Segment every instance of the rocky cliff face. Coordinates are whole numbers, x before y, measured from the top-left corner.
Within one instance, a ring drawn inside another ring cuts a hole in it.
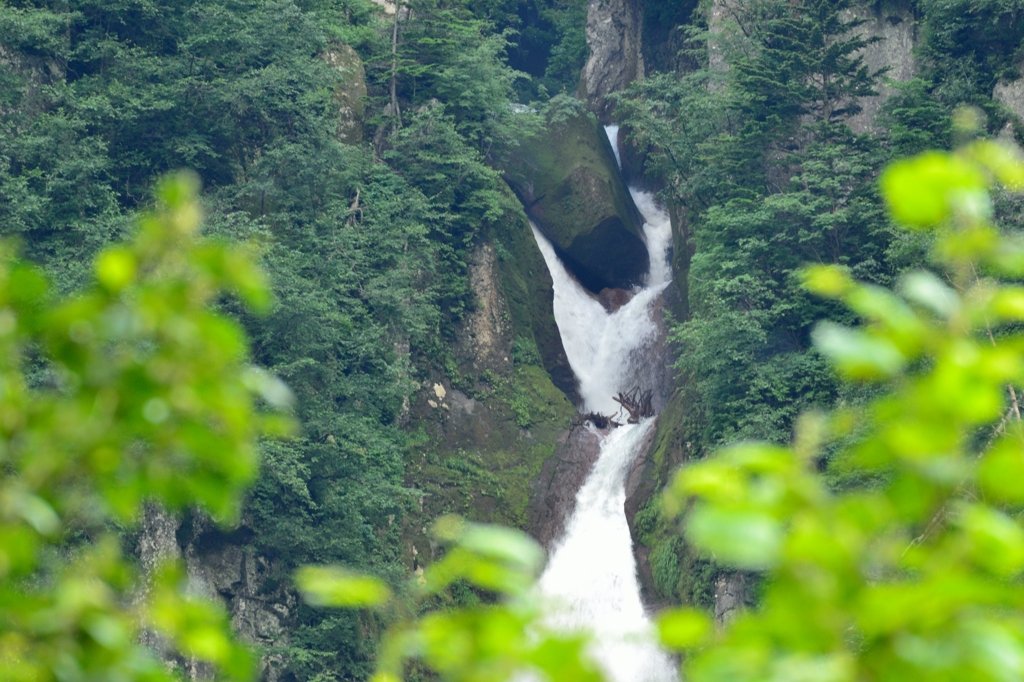
[[[340,140],[349,144],[359,144],[364,138],[363,122],[365,114],[364,98],[367,94],[365,71],[361,58],[350,45],[338,45],[325,53],[323,57],[326,63],[338,71],[341,77],[335,90],[335,98],[341,114],[341,120],[337,133]]]
[[[20,54],[0,44],[0,68],[19,73],[25,77],[25,89],[20,93],[20,99],[17,108],[32,117],[40,112],[46,101],[43,90],[47,86],[64,80],[65,74],[63,65],[54,60]]]
[[[553,285],[526,216],[511,191],[507,194],[509,211],[473,251],[468,271],[476,302],[457,335],[451,362],[424,381],[412,401],[410,428],[425,435],[426,441],[411,453],[407,469],[407,485],[421,492],[420,512],[409,517],[402,534],[411,567],[429,563],[435,549],[427,532],[433,518],[455,512],[475,521],[496,523],[521,528],[533,528],[531,502],[537,499],[533,482],[564,448],[575,411],[572,402],[576,394],[575,379],[569,367],[553,315]]]
[[[164,562],[181,561],[186,571],[189,592],[221,604],[229,614],[233,628],[242,640],[261,649],[287,643],[287,626],[297,600],[295,593],[284,584],[271,578],[273,571],[270,562],[257,554],[249,544],[253,532],[243,522],[234,529],[222,529],[199,511],[185,515],[175,515],[155,506],[148,506],[143,517],[136,544],[136,553],[144,580],[141,591],[149,590],[148,581]],[[153,649],[169,664],[178,667],[186,679],[195,681],[212,680],[215,672],[209,665],[174,654],[162,638],[149,630],[142,634],[142,642]],[[276,654],[265,654],[260,661],[261,680],[278,682],[283,661]]]
[[[1013,140],[1019,144],[1024,142],[1024,77],[1011,80],[1001,80],[994,86],[993,99],[1005,106],[1010,115],[1010,119],[1004,126],[1000,134],[1002,138]],[[1018,71],[1024,70],[1023,65],[1018,65]]]
[[[916,33],[916,24],[913,12],[905,7],[888,10],[880,7],[858,7],[850,13],[853,17],[865,21],[858,30],[867,40],[878,39],[863,50],[864,63],[872,73],[886,69],[885,79],[897,82],[906,82],[912,79],[916,72],[914,57],[914,48]],[[862,112],[850,118],[849,124],[855,132],[862,133],[876,130],[875,120],[882,105],[895,91],[894,87],[886,81],[878,89],[878,96],[861,99]]]
[[[613,105],[606,97],[611,93],[621,91],[634,81],[644,77],[644,63],[642,47],[643,11],[643,0],[589,0],[586,28],[587,43],[590,53],[580,78],[580,94],[593,112],[597,114],[602,123],[612,123]]]

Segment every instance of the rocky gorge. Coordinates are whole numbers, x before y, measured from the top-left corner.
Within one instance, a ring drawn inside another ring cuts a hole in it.
[[[681,27],[700,13],[697,6],[672,9],[687,14],[678,24],[657,23],[668,14],[660,4],[641,0],[589,0],[585,31],[589,53],[577,90],[581,106],[545,121],[543,128],[521,143],[499,169],[505,184],[505,213],[473,247],[468,274],[475,300],[452,345],[451,362],[421,379],[403,415],[403,428],[421,436],[406,456],[405,484],[418,495],[418,511],[402,520],[400,553],[410,574],[432,560],[438,549],[427,533],[431,520],[448,513],[525,529],[549,549],[562,537],[576,507],[576,497],[599,458],[601,438],[578,417],[584,403],[553,314],[554,283],[529,227],[533,222],[577,281],[609,310],[619,309],[643,282],[652,265],[642,232],[643,218],[628,184],[662,188],[668,179],[643,168],[645,150],[633,145],[625,128],[610,142],[602,126],[617,122],[615,95],[658,71],[690,68],[680,55]],[[695,250],[687,209],[670,203],[665,207],[671,218],[670,281],[655,305],[659,335],[649,352],[645,386],[654,390],[658,415],[626,470],[624,507],[645,606],[652,611],[675,599],[666,592],[666,583],[685,583],[694,601],[711,608],[721,622],[749,602],[752,579],[746,574],[720,571],[651,524],[653,505],[673,470],[696,455],[687,417],[686,377],[676,377],[665,312],[678,322],[689,316],[690,259]],[[196,592],[225,602],[237,632],[269,652],[263,658],[263,679],[277,682],[282,661],[272,650],[287,642],[297,597],[271,559],[254,550],[245,517],[233,530],[216,529],[199,514],[177,519],[155,509],[141,528],[136,546],[143,567],[152,567],[160,557],[181,557]],[[850,11],[867,43],[862,54],[869,70],[886,74],[876,95],[862,97],[849,125],[856,133],[875,133],[884,102],[918,74],[918,11],[909,3],[862,3]],[[337,134],[350,144],[362,143],[364,71],[351,48],[327,54],[325,61],[343,73],[346,86],[336,94],[347,124]],[[737,0],[715,0],[705,12],[710,65],[728,70],[729,64],[714,62],[721,45],[743,31],[735,21]],[[1024,126],[1024,80],[1009,72],[1001,77],[990,95],[1007,109],[1007,136]],[[664,562],[669,555],[679,563],[666,577]],[[202,679],[204,670],[187,669],[194,679]]]

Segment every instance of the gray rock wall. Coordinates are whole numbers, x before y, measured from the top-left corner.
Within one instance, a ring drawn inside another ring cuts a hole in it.
[[[335,97],[341,116],[341,120],[337,133],[340,140],[348,144],[357,144],[363,141],[364,131],[363,123],[365,115],[365,106],[364,99],[367,95],[367,90],[364,67],[360,57],[353,48],[347,45],[340,45],[326,52],[323,56],[324,61],[339,72],[341,78],[335,90]]]
[[[490,370],[499,375],[506,375],[512,370],[512,326],[507,304],[501,292],[501,283],[494,243],[486,242],[479,245],[472,253],[469,260],[469,277],[476,301],[475,309],[468,315],[457,336],[461,356],[468,358],[475,374]]]
[[[877,115],[885,101],[896,91],[887,81],[904,82],[911,80],[916,74],[914,51],[916,36],[916,19],[910,7],[894,7],[888,4],[881,6],[859,6],[845,13],[845,20],[857,19],[865,21],[856,31],[866,40],[873,41],[862,50],[865,64],[872,73],[888,69],[877,89],[878,96],[860,98],[862,111],[848,120],[853,131],[860,133],[875,131]],[[742,6],[742,0],[714,0],[709,11],[709,60],[712,71],[725,72],[728,67],[725,55],[730,48],[737,48],[736,43],[745,40],[733,16]]]
[[[1004,105],[1008,110],[1011,116],[1004,126],[1000,133],[1000,138],[1015,143],[1020,139],[1018,135],[1015,135],[1015,131],[1024,131],[1024,77],[1009,81],[1001,80],[994,86],[993,99]]]
[[[748,604],[749,597],[748,576],[742,573],[723,573],[718,576],[715,584],[714,603],[714,612],[716,623],[722,625],[734,619]]]
[[[850,15],[866,22],[858,29],[866,39],[877,37],[881,39],[869,45],[863,50],[864,61],[871,72],[887,69],[884,79],[902,83],[910,80],[917,74],[913,53],[916,35],[916,22],[912,12],[906,8],[895,10],[876,10],[858,6]],[[877,90],[880,95],[861,99],[862,111],[848,120],[853,131],[860,133],[876,130],[875,120],[882,105],[895,91],[893,86],[883,82]]]
[[[151,504],[144,513],[137,541],[137,555],[143,577],[140,596],[148,592],[150,579],[164,562],[182,561],[188,580],[187,592],[222,604],[230,616],[233,629],[242,640],[257,647],[273,647],[287,643],[286,623],[296,604],[297,596],[289,589],[269,580],[272,570],[271,564],[248,545],[253,533],[243,524],[231,530],[221,529],[204,514],[195,511],[183,519]],[[185,679],[196,681],[213,680],[215,671],[208,664],[177,655],[163,638],[150,630],[141,634],[141,642],[156,652],[169,666],[178,668]],[[259,678],[267,682],[278,682],[283,661],[275,654],[261,656]]]
[[[642,0],[590,0],[587,13],[586,34],[590,54],[580,77],[580,94],[603,123],[612,123],[613,106],[606,95],[626,89],[633,81],[644,78],[644,63],[641,45],[643,22]]]

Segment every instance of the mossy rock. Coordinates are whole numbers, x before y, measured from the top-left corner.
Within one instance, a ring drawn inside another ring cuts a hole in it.
[[[408,430],[413,436],[407,459],[406,484],[422,492],[419,513],[410,514],[403,529],[403,541],[413,566],[429,562],[435,553],[425,530],[440,515],[456,513],[478,522],[496,523],[525,529],[528,524],[529,485],[556,450],[577,413],[569,396],[575,396],[575,380],[569,368],[554,318],[552,282],[522,207],[511,191],[505,188],[505,218],[489,225],[470,262],[470,280],[477,298],[452,349],[451,362],[433,368],[411,400]]]
[[[649,268],[649,258],[642,236],[642,219],[621,177],[607,136],[591,113],[579,111],[549,123],[540,133],[522,143],[507,165],[505,177],[538,227],[552,242],[563,261],[586,287],[595,292],[605,288],[627,288],[641,282]]]
[[[508,191],[505,219],[491,226],[489,236],[495,249],[502,290],[511,319],[515,345],[536,348],[542,366],[548,373],[552,382],[574,402],[578,401],[575,375],[569,365],[553,313],[553,286],[546,264],[535,240],[526,215],[512,193]]]
[[[445,514],[456,513],[478,522],[498,523],[521,528],[526,527],[530,480],[537,476],[546,460],[552,455],[576,412],[564,394],[553,385],[543,368],[536,366],[515,367],[509,378],[498,379],[491,390],[471,397],[454,388],[445,388],[442,399],[431,388],[418,396],[413,407],[415,417],[414,428],[427,436],[412,451],[407,472],[407,483],[425,494],[422,517],[413,526],[412,541],[428,520]],[[434,404],[425,409],[421,403],[427,400]]]

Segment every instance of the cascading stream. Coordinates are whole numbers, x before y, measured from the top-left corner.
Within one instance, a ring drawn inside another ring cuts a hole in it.
[[[672,682],[677,679],[672,660],[652,641],[651,624],[642,605],[631,539],[624,510],[626,473],[654,423],[653,418],[637,424],[620,426],[603,435],[600,453],[591,473],[577,494],[575,511],[540,580],[540,590],[554,604],[549,619],[551,625],[565,630],[585,629],[596,634],[592,654],[611,680],[618,682]],[[549,269],[554,285],[554,313],[568,360],[578,380],[583,411],[613,414],[620,408],[611,397],[638,384],[644,368],[645,352],[656,340],[658,329],[652,318],[653,304],[672,278],[667,255],[671,236],[669,218],[648,193],[630,190],[645,220],[644,233],[652,265],[646,282],[625,305],[610,313],[566,270],[550,244],[534,226],[534,234]],[[608,130],[614,148],[614,131]]]

